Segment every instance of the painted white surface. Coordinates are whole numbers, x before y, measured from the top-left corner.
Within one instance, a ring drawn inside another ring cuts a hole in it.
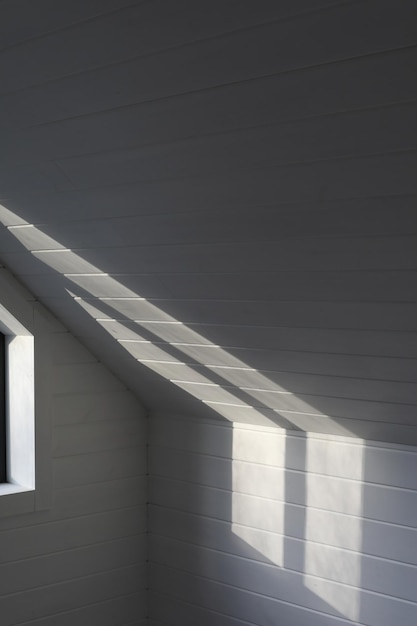
[[[34,489],[36,484],[35,469],[35,401],[34,358],[34,338],[30,336],[12,336],[6,341],[7,357],[7,472],[8,481],[29,489]]]
[[[0,516],[0,621],[3,626],[16,626],[30,622],[37,626],[67,626],[74,624],[101,624],[108,626],[145,623],[145,515],[146,433],[144,410],[122,383],[118,380],[60,324],[29,295],[11,276],[7,275],[7,289],[3,290],[3,300],[13,300],[25,319],[31,320],[30,330],[35,336],[35,369],[36,419],[43,427],[37,429],[37,440],[39,485],[33,492],[0,496],[0,504],[10,498],[7,513]],[[32,498],[31,508],[23,499],[28,494]]]
[[[333,457],[335,437],[317,454],[319,439],[293,434],[284,441],[262,427],[276,421],[296,429],[401,443],[417,442],[416,348],[417,306],[409,289],[416,277],[416,41],[414,0],[361,2],[322,0],[249,0],[61,1],[1,1],[0,176],[0,258],[35,295],[23,322],[43,330],[35,351],[38,393],[35,407],[48,421],[46,435],[36,431],[38,458],[54,457],[36,470],[47,490],[35,492],[37,514],[0,526],[4,535],[1,554],[17,563],[54,555],[59,575],[73,577],[73,586],[45,577],[43,594],[32,590],[33,570],[20,578],[25,598],[12,586],[4,606],[12,624],[32,619],[39,626],[81,623],[125,626],[131,621],[139,587],[124,560],[131,546],[113,544],[113,574],[103,574],[102,556],[85,551],[73,570],[62,554],[127,537],[143,528],[144,460],[143,436],[126,385],[156,410],[258,424],[256,429],[207,427],[163,425],[167,443],[153,446],[152,511],[153,530],[152,600],[162,622],[236,625],[244,621],[275,624],[278,606],[284,625],[309,616],[308,626],[327,625],[354,616],[373,624],[377,596],[389,597],[378,626],[394,612],[393,623],[416,623],[403,604],[411,598],[413,557],[415,475],[414,452],[366,445],[358,454],[352,466]],[[36,296],[122,380],[123,386],[34,301]],[[260,458],[234,456],[259,442]],[[329,454],[333,479],[315,464]],[[68,612],[36,618],[43,605],[55,612],[57,604]],[[377,559],[389,562],[383,577],[374,575]],[[106,598],[124,588],[128,599]],[[15,497],[15,512],[23,510],[22,499]],[[361,589],[369,565],[368,589]],[[294,609],[294,595],[306,606]],[[340,567],[331,567],[335,553]]]
[[[156,624],[252,625],[291,624],[299,626],[353,624],[372,626],[391,626],[396,623],[415,624],[417,617],[416,587],[417,583],[417,448],[409,446],[395,446],[342,437],[288,432],[281,429],[192,419],[168,414],[151,417],[150,425],[150,491],[149,495],[150,615]]]
[[[0,328],[5,337],[5,379],[6,401],[6,441],[7,453],[6,460],[8,485],[0,485],[0,492],[3,496],[7,494],[33,490],[35,486],[35,393],[34,366],[34,336],[19,320],[24,310],[28,308],[24,298],[19,302],[9,297],[7,293],[10,286],[10,277],[3,272],[0,276],[0,293],[7,292],[0,307]],[[20,496],[21,500],[26,499],[31,507],[34,500],[31,494]],[[6,510],[5,501],[11,499],[3,497],[0,504],[0,515]],[[38,425],[39,433],[45,421],[39,420]],[[5,308],[6,301],[10,308]],[[11,485],[15,485],[15,491]]]
[[[417,277],[416,166],[416,42],[414,0],[345,0],[209,0],[102,1],[61,0],[58,8],[51,0],[1,1],[0,162],[0,258],[44,304],[153,410],[199,413],[204,401],[204,414],[261,425],[276,423],[298,429],[401,443],[417,442],[416,406],[417,346],[417,306],[410,290]]]

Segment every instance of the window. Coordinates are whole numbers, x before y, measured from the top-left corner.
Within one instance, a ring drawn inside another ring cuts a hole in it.
[[[10,515],[34,510],[35,468],[35,416],[34,393],[34,336],[0,303],[0,347],[1,351],[0,378],[1,410],[4,416],[0,425],[1,455],[0,515]]]
[[[0,328],[3,346],[3,355],[2,362],[3,372],[2,381],[3,387],[1,396],[4,415],[2,426],[3,438],[3,472],[1,490],[7,488],[6,493],[33,490],[35,486],[35,449],[34,400],[34,356],[33,335],[0,304]]]
[[[6,482],[6,403],[6,368],[5,359],[6,355],[5,350],[5,337],[3,333],[0,333],[0,483]]]
[[[51,437],[51,426],[52,394],[49,374],[53,368],[51,346],[56,328],[49,313],[15,280],[5,268],[0,268],[0,353],[0,409],[3,413],[3,446],[2,450],[3,480],[0,484],[0,517],[10,516],[48,509],[52,506]]]

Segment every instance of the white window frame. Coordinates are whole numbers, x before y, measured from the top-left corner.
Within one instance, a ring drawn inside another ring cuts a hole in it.
[[[44,349],[47,336],[43,333],[36,333],[36,319],[39,314],[39,305],[6,270],[0,269],[0,330],[5,336],[6,370],[6,444],[7,482],[0,484],[0,518],[50,508],[50,444],[49,439],[50,427],[47,408],[50,403],[45,390],[45,384],[36,383],[36,369],[45,370],[45,356],[49,351]]]

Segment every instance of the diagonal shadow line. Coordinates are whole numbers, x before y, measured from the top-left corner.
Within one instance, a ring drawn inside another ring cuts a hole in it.
[[[184,353],[178,346],[174,346],[168,341],[160,337],[155,333],[141,326],[140,322],[136,322],[102,299],[94,298],[95,305],[99,304],[101,308],[97,309],[113,318],[115,309],[117,312],[118,322],[125,328],[131,330],[132,322],[138,325],[147,341],[163,346],[165,353],[178,360],[183,363],[184,357]],[[232,387],[234,396],[253,408],[253,399],[250,394],[235,385],[231,385],[229,381],[202,363],[197,359],[187,355],[187,365],[196,371],[202,370],[206,378],[212,383],[228,390]],[[291,486],[292,485],[288,484],[284,504],[285,515],[284,532],[284,538],[286,537],[291,519],[287,518],[288,508],[288,498]],[[274,421],[271,419],[270,408],[267,404],[256,401],[260,406],[255,408],[262,414],[266,416],[269,422]],[[74,292],[74,282],[54,268],[54,272],[60,275],[63,281],[63,288],[66,285]],[[86,289],[78,285],[76,287],[77,294],[76,298],[91,298],[91,293]],[[281,423],[277,414],[276,421],[277,424],[287,429],[300,430],[285,418]],[[307,503],[307,485],[304,481],[304,486],[298,496],[305,501],[303,505],[305,510]],[[88,311],[84,311],[86,316],[91,320],[99,323]],[[284,557],[289,550],[288,543],[288,539],[285,538]],[[302,524],[305,534],[306,518],[305,513]],[[299,558],[303,558],[305,553],[300,553]],[[331,612],[335,613],[336,609],[333,607]],[[288,471],[286,471],[284,476],[288,477]],[[308,593],[314,595],[311,591],[307,589]],[[214,407],[209,405],[211,409],[215,411]],[[304,466],[306,461],[304,452]],[[67,297],[71,299],[70,292]],[[136,296],[142,301],[146,300]],[[114,343],[118,343],[114,337]],[[283,570],[285,571],[285,559]],[[27,254],[31,254],[26,249]],[[70,289],[65,289],[68,293]],[[134,360],[135,356],[131,355]]]
[[[405,404],[398,401],[397,397],[391,399],[383,400],[384,405],[387,404],[388,419],[375,418],[375,402],[381,403],[381,400],[376,400],[375,395],[376,391],[372,389],[370,393],[357,395],[357,384],[353,391],[338,388],[332,393],[332,380],[334,379],[338,385],[337,379],[349,379],[361,380],[353,376],[339,374],[335,376],[333,373],[328,373],[324,376],[333,379],[329,381],[325,391],[322,389],[316,392],[314,383],[313,390],[309,390],[303,393],[293,389],[293,384],[288,390],[288,383],[283,387],[279,385],[279,380],[275,380],[275,377],[269,377],[269,373],[276,373],[260,371],[255,368],[247,367],[241,368],[253,372],[262,379],[267,381],[271,384],[265,388],[261,385],[256,385],[250,384],[236,385],[224,375],[222,380],[220,373],[220,381],[216,376],[210,366],[199,362],[198,358],[191,362],[192,357],[187,354],[187,358],[190,363],[189,367],[198,372],[200,368],[205,368],[205,375],[212,385],[219,385],[226,394],[234,394],[234,398],[241,398],[244,403],[255,411],[259,408],[259,414],[262,415],[262,420],[266,417],[267,423],[271,422],[286,428],[297,429],[306,431],[315,430],[329,432],[342,435],[349,434],[359,436],[363,436],[363,430],[355,430],[359,422],[365,423],[365,432],[375,433],[375,428],[381,424],[387,424],[389,429],[393,421],[392,415],[394,408],[399,407],[402,411],[400,420],[396,410],[395,421],[395,426],[399,430],[398,439],[409,440],[410,436],[414,436],[413,426],[410,422],[408,415],[411,407],[415,408],[411,401]],[[176,321],[181,319],[181,315],[178,312],[174,313],[174,317],[164,309],[152,304],[152,299],[147,299],[140,296],[123,282],[112,277],[112,273],[104,273],[100,271],[97,265],[93,265],[84,255],[83,257],[67,248],[64,248],[62,244],[51,238],[34,226],[25,222],[21,224],[22,220],[17,215],[2,207],[0,209],[14,216],[14,221],[17,221],[17,226],[11,227],[7,227],[8,234],[13,236],[18,242],[26,255],[30,255],[32,250],[32,246],[36,244],[36,237],[38,237],[38,242],[43,242],[42,237],[46,237],[55,244],[59,251],[69,252],[71,257],[64,262],[68,266],[73,265],[74,270],[78,268],[78,272],[73,274],[64,274],[65,270],[61,270],[55,267],[44,258],[40,258],[36,255],[41,250],[35,250],[35,257],[31,257],[40,265],[45,265],[52,269],[61,279],[67,279],[71,275],[75,276],[79,275],[79,265],[81,262],[81,268],[86,268],[85,272],[92,272],[91,275],[104,275],[111,283],[113,287],[117,285],[147,304],[152,308],[166,315],[172,320]],[[260,401],[257,396],[250,393],[251,391],[274,392],[274,386],[277,391],[282,393],[286,391],[291,394],[293,399],[299,399],[302,406],[300,410],[284,407],[274,408],[262,399]],[[21,241],[16,230],[10,230],[10,228],[19,228],[23,226],[34,228],[35,237],[32,237],[32,243],[27,245]],[[220,346],[216,346],[222,350],[223,354],[229,356],[231,360],[239,361],[240,365],[247,366],[244,362],[233,356],[233,352]],[[76,284],[78,289],[82,291],[86,299],[91,299],[92,293],[89,292],[88,287],[84,290],[82,286],[72,280],[71,285]],[[315,376],[314,371],[306,372],[294,371],[296,372],[289,371],[289,375]],[[156,332],[157,340],[150,334],[150,342],[156,346],[162,343],[162,337],[159,337]],[[166,340],[165,347],[165,351],[178,350],[182,350],[180,348],[171,346],[170,342]],[[181,385],[176,385],[191,396],[204,401],[195,394],[191,393]],[[124,315],[124,325],[135,321]],[[206,342],[205,338],[183,324],[184,328],[193,332],[196,336],[200,336]],[[352,417],[352,410],[359,412],[360,421],[357,417]],[[216,403],[213,401],[211,405],[213,411],[216,412]],[[187,365],[181,353],[179,361]],[[44,251],[57,253],[57,250],[49,249],[49,247]],[[286,371],[276,372],[278,379],[280,374],[285,375]],[[95,298],[97,302],[101,302],[101,306],[103,306],[103,299]],[[327,400],[336,399],[336,404],[330,401],[330,407]],[[291,413],[295,414],[294,415],[295,424],[291,419]],[[380,383],[382,379],[375,379],[376,383]],[[227,407],[227,402],[223,402],[223,406]],[[10,215],[5,219],[10,222]],[[206,406],[210,406],[210,401],[207,401]],[[370,408],[370,413],[368,416],[368,405]],[[50,260],[55,262],[53,255]],[[164,379],[171,380],[166,375]],[[191,381],[177,381],[185,383]],[[113,316],[113,311],[110,311],[110,315]],[[256,398],[256,403],[253,402],[253,398]],[[370,382],[374,384],[374,378]],[[118,312],[119,318],[122,314]],[[228,418],[227,414],[222,416]],[[158,373],[154,368],[153,372]],[[243,418],[239,421],[246,421]],[[224,369],[234,369],[232,367]],[[297,425],[301,423],[301,428]],[[388,382],[397,382],[389,380]],[[162,373],[160,377],[164,377]],[[171,381],[175,383],[175,379]],[[346,408],[344,405],[346,400]]]
[[[243,401],[247,406],[252,408],[266,417],[268,421],[274,421],[280,427],[293,430],[302,431],[302,429],[280,414],[276,409],[273,409],[265,403],[257,399],[256,404],[252,404],[254,399],[248,391],[240,388],[209,368],[208,366],[190,355],[186,355],[187,360],[184,363],[184,353],[180,348],[159,336],[148,329],[141,326],[140,322],[136,322],[119,311],[114,307],[105,301],[98,299],[94,301],[94,307],[101,311],[104,315],[108,315],[112,319],[116,310],[117,314],[117,323],[131,332],[132,321],[140,327],[141,331],[141,338],[161,346],[165,353],[185,364],[192,369],[205,377],[209,382],[220,387],[226,391],[233,394],[237,400]],[[77,286],[76,287],[77,294],[76,298],[82,298],[81,292],[86,298],[91,297],[91,293],[84,288]],[[71,288],[71,292],[74,293],[74,284],[66,276],[65,279]],[[147,364],[132,356],[133,359],[145,366]],[[271,410],[277,411],[277,416],[271,415]],[[175,385],[175,382],[168,380],[171,384]],[[211,403],[210,408],[216,410]],[[86,316],[91,317],[86,310]],[[164,378],[162,374],[155,373]],[[236,410],[240,409],[237,405]]]

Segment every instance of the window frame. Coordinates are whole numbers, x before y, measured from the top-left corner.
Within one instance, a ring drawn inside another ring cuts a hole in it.
[[[0,483],[0,518],[49,509],[52,505],[51,410],[51,393],[49,379],[53,368],[51,353],[51,329],[53,325],[50,315],[5,268],[0,268],[0,331],[5,337],[5,353],[6,421],[6,482]]]
[[[0,484],[7,482],[7,456],[6,433],[6,405],[7,401],[6,394],[6,336],[0,331]]]

